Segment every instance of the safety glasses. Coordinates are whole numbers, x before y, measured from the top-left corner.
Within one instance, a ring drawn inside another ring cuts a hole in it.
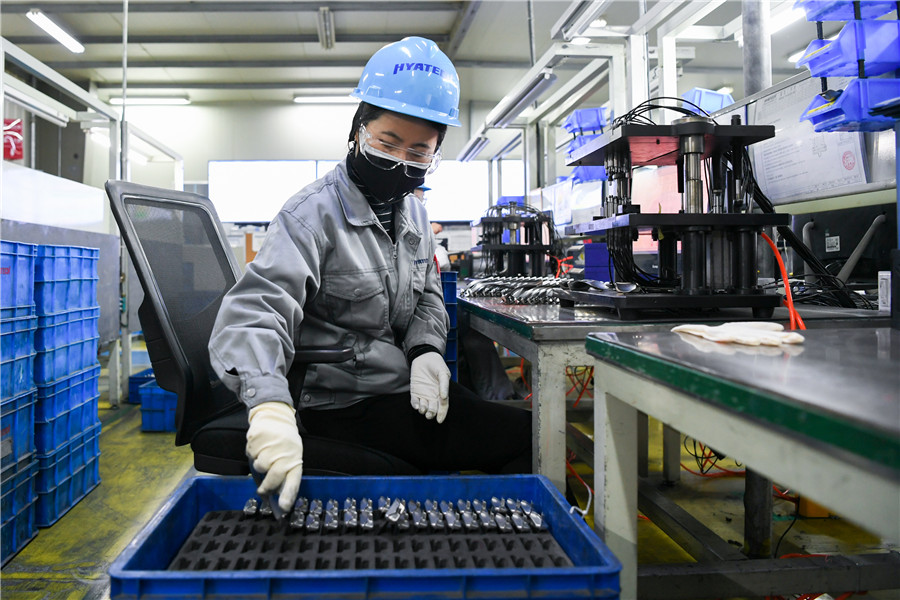
[[[364,125],[361,124],[358,135],[360,151],[370,164],[382,170],[391,170],[399,167],[403,169],[406,175],[411,178],[421,178],[434,172],[440,163],[441,157],[440,148],[434,154],[427,154],[408,148],[404,148],[381,140],[371,134]]]

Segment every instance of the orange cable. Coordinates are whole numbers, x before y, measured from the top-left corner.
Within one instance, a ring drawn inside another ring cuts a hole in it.
[[[784,302],[788,309],[790,317],[791,330],[797,329],[806,330],[805,324],[794,306],[790,284],[785,266],[781,256],[771,238],[763,232],[759,233],[768,244],[772,250],[778,263],[785,289],[785,295]]]

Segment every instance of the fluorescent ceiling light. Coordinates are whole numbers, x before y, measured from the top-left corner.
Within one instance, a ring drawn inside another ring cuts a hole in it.
[[[571,40],[571,43],[575,45],[588,45],[591,41],[592,40],[588,37],[580,36],[581,37],[576,37]]]
[[[71,35],[54,22],[45,14],[39,9],[31,9],[26,14],[26,16],[48,34],[54,38],[72,52],[79,54],[84,52],[85,47]]]
[[[510,96],[505,97],[488,115],[484,124],[489,128],[505,128],[521,114],[527,107],[538,99],[556,81],[557,76],[550,71],[545,69],[537,73],[534,79],[526,85],[522,91]]]
[[[733,86],[728,85],[724,85],[716,90],[714,90],[718,93],[723,94],[731,94],[734,90]]]
[[[189,105],[191,102],[189,98],[184,96],[170,97],[152,97],[126,96],[124,103],[122,97],[110,97],[110,104],[120,106],[124,104],[129,106],[136,105]]]
[[[594,20],[590,25],[591,28],[596,28],[601,29],[606,27],[608,23],[606,19],[604,18],[601,18]]]
[[[489,142],[488,138],[484,136],[478,136],[471,139],[462,150],[456,159],[461,162],[468,162],[474,159],[484,148]]]
[[[332,95],[323,95],[319,96],[311,95],[295,95],[293,99],[294,102],[300,104],[357,104],[359,100],[348,95],[344,96]]]
[[[334,47],[335,43],[335,36],[334,15],[328,7],[320,7],[317,14],[317,33],[319,42],[324,49],[330,49]]]

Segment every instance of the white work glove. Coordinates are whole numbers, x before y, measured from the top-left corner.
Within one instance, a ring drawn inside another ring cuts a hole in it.
[[[278,503],[281,509],[287,513],[292,509],[300,486],[303,463],[303,447],[297,426],[294,409],[285,403],[277,401],[263,403],[250,409],[246,451],[251,460],[254,470],[266,474],[256,493],[263,496],[278,492]]]
[[[435,352],[428,352],[414,359],[411,364],[410,389],[412,407],[428,419],[436,418],[437,423],[442,423],[447,415],[449,407],[449,390],[450,372],[441,355]]]
[[[785,331],[782,325],[777,323],[753,321],[755,322],[735,322],[714,326],[710,326],[698,324],[686,324],[677,326],[672,329],[673,332],[692,334],[711,341],[723,343],[731,342],[753,346],[778,346],[784,344],[794,344],[803,343],[805,338],[801,334],[790,331]]]

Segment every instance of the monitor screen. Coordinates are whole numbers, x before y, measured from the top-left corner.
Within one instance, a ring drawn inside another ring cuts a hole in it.
[[[235,223],[269,223],[288,199],[302,188],[316,179],[316,160],[251,160],[208,161],[209,197],[216,209],[221,221]]]

